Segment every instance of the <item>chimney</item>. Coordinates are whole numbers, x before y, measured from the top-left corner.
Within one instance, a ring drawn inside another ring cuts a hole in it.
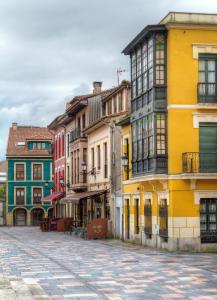
[[[18,124],[15,122],[12,123],[12,127],[15,131],[17,128]]]
[[[93,84],[93,93],[100,93],[102,90],[102,82],[94,81]]]

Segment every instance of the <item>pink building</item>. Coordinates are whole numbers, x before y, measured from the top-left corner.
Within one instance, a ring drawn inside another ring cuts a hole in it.
[[[48,201],[52,201],[53,202],[54,212],[54,216],[57,216],[58,204],[59,200],[64,196],[65,192],[65,127],[61,123],[63,116],[64,115],[60,115],[53,120],[48,127],[53,132],[54,136],[54,150],[53,148],[54,156],[54,166],[53,164],[54,172],[54,187],[52,195],[48,196],[46,200]]]

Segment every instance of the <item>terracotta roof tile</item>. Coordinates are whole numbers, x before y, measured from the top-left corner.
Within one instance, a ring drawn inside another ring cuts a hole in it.
[[[27,141],[32,140],[43,140],[41,141],[49,140],[47,141],[53,140],[53,136],[49,129],[45,127],[20,126],[18,126],[15,128],[11,127],[9,130],[8,144],[7,147],[7,155],[21,156],[32,155],[50,155],[48,151],[46,150],[29,150],[27,147]],[[26,143],[23,145],[18,145],[19,141],[20,142]]]

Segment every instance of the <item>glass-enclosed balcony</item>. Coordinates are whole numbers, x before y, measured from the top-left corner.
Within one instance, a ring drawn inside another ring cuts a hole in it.
[[[204,153],[192,152],[182,153],[183,173],[217,173],[217,152],[213,153]]]

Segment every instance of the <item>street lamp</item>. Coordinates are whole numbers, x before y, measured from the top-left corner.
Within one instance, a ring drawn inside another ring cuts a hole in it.
[[[129,163],[129,159],[126,153],[121,157],[122,162],[122,166],[125,168],[128,167]]]
[[[46,179],[45,186],[46,187],[50,186],[49,185],[48,179],[47,181]]]
[[[87,169],[87,165],[86,162],[82,162],[81,166],[82,168],[82,172],[85,173],[86,173]]]

